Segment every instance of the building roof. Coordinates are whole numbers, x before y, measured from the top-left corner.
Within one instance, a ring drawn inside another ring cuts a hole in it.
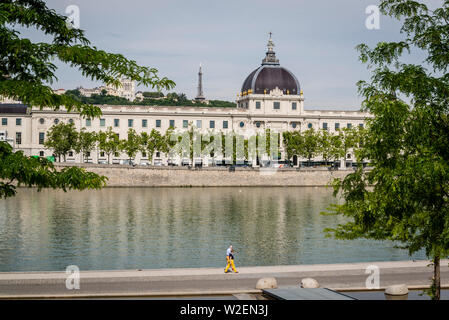
[[[252,72],[250,74],[244,81],[241,91],[242,93],[249,90],[254,94],[268,94],[272,89],[279,88],[285,94],[289,94],[296,95],[300,94],[300,86],[299,82],[293,73],[286,69],[280,66],[279,61],[276,57],[274,50],[274,44],[271,38],[271,32],[270,34],[270,38],[267,45],[268,49],[266,56],[263,60],[261,66]]]
[[[0,114],[27,114],[27,106],[23,104],[0,104]]]
[[[277,87],[285,94],[290,93],[288,94],[296,95],[300,93],[300,86],[299,82],[293,73],[279,65],[262,65],[251,73],[244,82],[241,91],[242,92],[250,90],[255,94],[261,94],[268,93]]]

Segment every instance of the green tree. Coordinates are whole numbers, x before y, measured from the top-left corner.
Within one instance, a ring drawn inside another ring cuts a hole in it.
[[[363,238],[394,241],[407,249],[410,255],[422,249],[433,262],[433,276],[431,289],[426,292],[434,299],[440,299],[440,259],[449,256],[449,76],[447,72],[449,60],[448,39],[449,1],[442,1],[440,7],[432,10],[419,1],[395,0],[383,0],[380,5],[381,12],[403,22],[402,30],[405,40],[398,42],[380,42],[373,49],[363,44],[358,46],[362,62],[368,63],[374,71],[370,82],[359,82],[359,90],[364,99],[363,108],[374,116],[368,123],[363,144],[363,158],[370,159],[372,170],[365,170],[361,167],[341,180],[334,181],[334,193],[342,196],[344,202],[331,208],[330,213],[343,215],[349,218],[349,222],[327,230],[338,238],[346,239]],[[405,52],[412,54],[419,51],[419,57],[425,56],[425,60],[417,64],[403,63],[401,58]]]
[[[319,136],[316,131],[312,128],[311,128],[302,133],[302,140],[298,150],[299,155],[309,160],[308,161],[309,166],[310,166],[311,160],[313,158],[319,153]]]
[[[134,159],[141,147],[141,139],[134,129],[128,129],[127,139],[123,139],[120,144],[121,146],[121,150],[125,152],[129,158],[130,162]]]
[[[186,94],[182,93],[181,93],[179,94],[178,95],[178,101],[181,103],[186,103],[184,102],[188,101]]]
[[[75,148],[74,148],[77,153],[81,153],[83,162],[86,162],[91,152],[95,147],[98,141],[97,134],[94,132],[85,131],[87,129],[83,128],[79,131],[77,142],[75,145]]]
[[[177,93],[168,93],[166,97],[168,99],[166,100],[173,101],[178,101],[179,96],[178,95]]]
[[[339,134],[335,134],[330,136],[331,140],[330,159],[334,160],[332,161],[336,161],[340,160],[340,158],[344,156],[344,152],[342,146],[343,141],[342,140],[342,136]]]
[[[317,134],[318,142],[318,146],[319,152],[325,162],[328,163],[333,157],[333,153],[334,149],[333,144],[333,135],[328,132],[330,131],[324,130],[320,130]]]
[[[59,163],[61,160],[62,155],[65,163],[67,153],[75,148],[77,142],[78,134],[73,123],[67,124],[61,122],[60,124],[54,125],[48,130],[47,134],[47,138],[44,144],[45,147],[52,149],[54,154],[59,158]]]
[[[165,143],[166,141],[159,131],[153,128],[149,135],[147,132],[142,132],[140,138],[140,151],[142,152],[146,152],[150,161],[151,162],[152,162],[154,154],[156,151],[160,151],[164,152],[166,149]]]
[[[299,155],[299,149],[303,142],[303,137],[300,131],[287,131],[283,133],[283,142],[287,157],[290,161],[294,155]]]
[[[120,141],[118,135],[114,132],[113,132],[111,126],[110,128],[109,126],[108,131],[104,132],[100,131],[97,136],[98,140],[98,147],[100,151],[105,152],[106,155],[107,153],[108,159],[108,164],[110,164],[110,156],[120,151]]]
[[[165,153],[166,156],[170,154],[172,150],[175,146],[177,142],[172,139],[173,136],[174,138],[174,128],[170,127],[165,133],[163,136],[163,139],[161,148],[161,152]]]
[[[99,108],[81,101],[73,95],[56,95],[49,85],[56,80],[55,72],[57,68],[53,61],[58,60],[79,70],[86,77],[112,85],[120,85],[119,78],[120,74],[135,81],[140,85],[169,89],[174,88],[174,82],[165,78],[160,78],[154,68],[143,67],[119,54],[111,54],[93,47],[84,35],[84,31],[67,26],[67,18],[48,8],[43,0],[5,0],[0,3],[0,95],[22,101],[26,105],[55,110],[64,108],[69,112],[76,112],[85,117],[97,117],[102,113]],[[0,197],[14,196],[16,192],[15,184],[32,186],[68,189],[100,188],[105,185],[106,179],[81,168],[73,167],[56,170],[51,163],[27,157],[21,152],[14,152],[6,143],[0,142]],[[21,36],[16,29],[17,26],[36,29],[47,37],[50,42],[34,42]]]
[[[356,131],[351,127],[345,127],[339,131],[341,142],[341,154],[343,155],[344,161],[344,167],[346,167],[347,156],[350,149],[351,149],[355,146],[356,140]]]
[[[163,98],[164,96],[165,95],[161,92],[143,92],[142,95],[146,98]]]

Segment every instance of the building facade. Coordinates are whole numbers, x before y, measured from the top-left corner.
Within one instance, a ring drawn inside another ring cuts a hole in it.
[[[246,137],[264,133],[266,129],[279,133],[287,131],[304,131],[312,128],[316,130],[322,129],[334,133],[343,127],[363,126],[366,118],[371,116],[367,113],[356,111],[304,110],[304,95],[299,82],[293,73],[281,66],[274,52],[274,44],[270,36],[268,43],[268,49],[260,67],[254,70],[244,81],[237,99],[237,108],[158,106],[133,106],[101,105],[102,117],[94,119],[85,119],[74,113],[67,113],[63,109],[56,111],[48,109],[30,108],[16,104],[0,104],[0,139],[6,139],[13,145],[15,150],[22,150],[26,155],[49,156],[53,153],[44,147],[47,132],[52,126],[61,122],[74,124],[77,129],[85,128],[89,131],[106,131],[110,127],[124,140],[127,136],[128,130],[132,128],[138,133],[149,132],[153,129],[160,131],[162,135],[171,127],[178,131],[184,131],[194,126],[201,133],[219,132],[228,133],[233,132]],[[107,161],[107,157],[99,150],[92,150],[88,161],[94,163]],[[158,151],[153,158],[154,163],[167,164],[168,156]],[[82,156],[71,151],[67,158],[67,162],[81,162]],[[149,162],[145,154],[139,153],[135,160],[136,164]],[[124,154],[115,154],[112,163],[119,163],[128,157]],[[281,156],[286,157],[281,143]],[[210,162],[206,159],[203,164]]]

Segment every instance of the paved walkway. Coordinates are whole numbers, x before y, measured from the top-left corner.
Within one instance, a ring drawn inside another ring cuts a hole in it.
[[[66,272],[22,272],[0,273],[0,298],[39,298],[77,297],[162,296],[197,295],[213,295],[251,293],[261,292],[254,289],[258,279],[264,277],[276,277],[279,287],[292,286],[297,286],[303,277],[312,277],[318,280],[321,286],[338,290],[364,290],[367,277],[366,268],[372,264],[379,268],[381,288],[394,284],[406,283],[410,288],[421,288],[429,285],[433,269],[427,266],[429,261],[402,261],[398,262],[382,262],[309,265],[254,267],[241,267],[238,274],[224,273],[222,268],[169,269],[151,270],[84,271],[80,275],[80,290],[67,290],[66,285]],[[441,273],[442,283],[445,287],[449,287],[449,259],[441,262]]]

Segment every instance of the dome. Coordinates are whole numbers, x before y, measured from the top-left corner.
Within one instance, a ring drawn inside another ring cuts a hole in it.
[[[263,59],[261,66],[252,72],[249,75],[244,82],[241,91],[242,93],[251,89],[251,93],[260,94],[268,93],[277,87],[285,94],[287,94],[298,95],[301,91],[299,82],[293,73],[285,68],[281,67],[273,49],[274,45],[270,33],[270,38],[267,45],[268,49],[265,59]]]
[[[244,82],[241,91],[242,92],[250,90],[255,94],[261,94],[268,93],[277,87],[285,94],[289,93],[293,95],[298,95],[301,89],[297,78],[288,70],[278,65],[262,65],[251,73]]]

